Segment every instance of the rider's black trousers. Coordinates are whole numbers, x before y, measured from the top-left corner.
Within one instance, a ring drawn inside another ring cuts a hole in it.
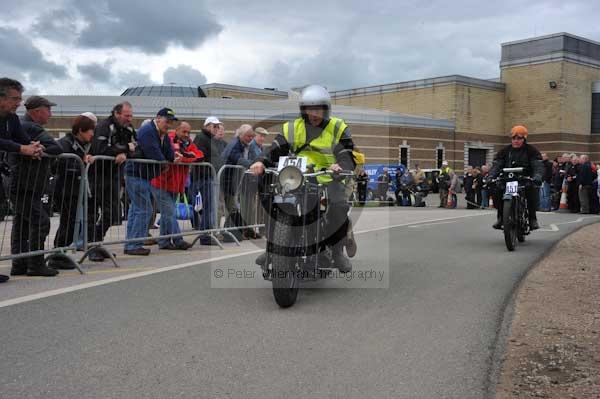
[[[346,194],[345,187],[342,183],[334,181],[328,184],[328,198],[329,206],[326,214],[325,235],[324,243],[329,246],[333,246],[342,240],[346,236],[348,227],[348,218],[349,206]]]

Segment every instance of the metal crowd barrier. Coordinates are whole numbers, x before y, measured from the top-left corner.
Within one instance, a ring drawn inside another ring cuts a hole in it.
[[[215,170],[210,163],[173,163],[144,159],[128,159],[120,165],[115,164],[115,157],[93,156],[93,162],[87,166],[87,173],[90,190],[88,201],[88,217],[94,217],[94,227],[87,230],[93,233],[87,238],[84,257],[100,254],[106,258],[111,258],[114,264],[118,266],[112,253],[105,248],[110,245],[125,244],[126,249],[138,248],[143,245],[176,246],[182,245],[184,236],[197,236],[189,245],[193,245],[204,236],[223,248],[215,234],[219,230],[212,227],[212,220],[216,220],[216,212],[214,192]],[[201,191],[203,210],[197,211],[196,196]],[[150,234],[153,229],[159,229],[159,235]]]
[[[85,180],[85,164],[76,154],[64,154],[57,156],[44,155],[40,160],[14,153],[2,153],[0,156],[2,167],[0,198],[0,222],[3,226],[0,247],[0,261],[10,260],[15,268],[34,268],[54,260],[69,263],[70,268],[77,268],[79,272],[84,273],[77,263],[66,254],[70,251],[75,252],[81,240],[81,234],[85,232],[85,220],[83,213],[86,187]],[[44,259],[45,254],[51,255]]]
[[[87,257],[110,259],[114,266],[118,267],[115,256],[109,249],[110,245],[140,246],[152,240],[176,246],[187,236],[195,236],[191,246],[204,237],[222,248],[222,239],[240,244],[235,232],[242,231],[246,238],[257,238],[258,230],[264,228],[264,211],[257,200],[258,192],[258,178],[248,175],[243,166],[225,165],[217,173],[210,163],[171,163],[142,159],[129,159],[118,165],[114,157],[94,156],[85,164],[78,155],[44,156],[42,160],[36,160],[16,154],[0,154],[0,159],[5,168],[0,187],[0,221],[3,232],[0,244],[0,261],[46,262],[53,259],[73,265],[80,273],[84,273],[80,266]],[[221,192],[227,204],[226,221],[236,211],[240,216],[241,223],[222,223],[218,210]],[[203,211],[197,212],[196,196],[201,192]],[[158,223],[160,232],[157,236],[150,233]],[[85,252],[77,261],[73,258],[78,250]],[[133,209],[131,195],[137,202]]]
[[[232,241],[239,245],[240,238],[256,238],[260,236],[260,232],[265,226],[265,211],[259,203],[258,198],[259,184],[261,177],[257,177],[246,173],[247,169],[243,166],[239,165],[224,165],[220,169],[217,175],[217,179],[220,193],[222,193],[225,204],[225,219],[223,226],[220,230],[221,234],[227,235]]]

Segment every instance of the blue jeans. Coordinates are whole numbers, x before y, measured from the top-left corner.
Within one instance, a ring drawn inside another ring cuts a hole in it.
[[[157,207],[160,213],[160,236],[166,235],[177,234],[181,232],[176,218],[175,211],[176,206],[175,201],[174,194],[158,188],[151,186],[151,192],[157,204]],[[183,242],[183,238],[180,235],[179,237],[167,238],[160,238],[158,241],[159,248],[163,248],[172,242],[177,245]]]
[[[126,190],[131,202],[128,213],[126,238],[129,239],[148,237],[148,227],[153,211],[151,193],[151,186],[148,180],[136,177],[126,176]],[[134,243],[126,243],[124,247],[126,251],[142,247],[143,242],[136,242]]]
[[[481,192],[481,196],[482,200],[480,205],[485,208],[489,207],[489,193],[487,189],[483,189]]]
[[[199,191],[202,197],[203,206],[201,215],[194,211],[194,216],[192,222],[193,227],[197,230],[208,230],[214,228],[215,224],[214,193],[213,182],[212,178],[205,177],[205,178],[192,182],[188,194],[188,198],[192,204],[195,200],[196,195]]]
[[[551,209],[550,184],[547,182],[543,182],[541,187],[540,188],[540,204],[539,209],[543,211],[550,211]]]

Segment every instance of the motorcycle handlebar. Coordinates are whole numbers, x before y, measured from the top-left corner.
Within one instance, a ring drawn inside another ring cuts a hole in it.
[[[330,175],[346,177],[355,177],[355,173],[352,171],[348,171],[334,172],[330,170],[324,170],[319,172],[309,173],[303,173],[303,177],[316,177],[324,175]],[[265,174],[272,174],[276,176],[280,173],[275,169],[265,168]],[[252,174],[249,170],[244,173],[248,174]]]
[[[487,185],[496,183],[502,179],[499,175],[498,177],[492,178],[486,183],[485,181],[483,185]],[[532,178],[528,176],[517,176],[517,179],[515,180],[523,180],[529,182],[534,182],[536,181]]]

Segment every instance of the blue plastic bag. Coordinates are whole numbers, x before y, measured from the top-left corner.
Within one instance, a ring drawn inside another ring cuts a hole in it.
[[[184,193],[183,195],[178,194],[176,201],[176,206],[175,210],[176,212],[176,219],[181,220],[191,220],[193,216],[194,209],[188,202],[187,197]],[[183,197],[183,202],[179,201],[181,196]]]

